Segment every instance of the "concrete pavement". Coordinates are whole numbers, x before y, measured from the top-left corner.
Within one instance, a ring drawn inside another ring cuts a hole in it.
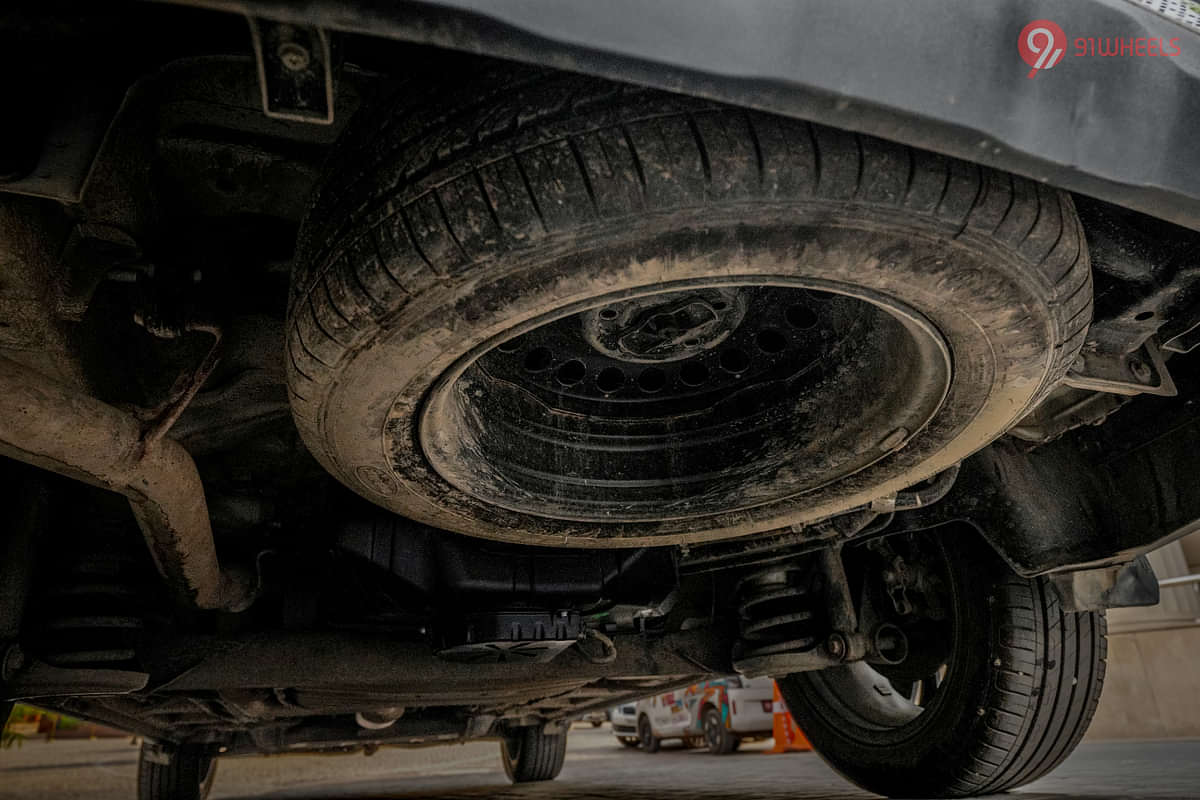
[[[460,800],[538,798],[561,800],[860,800],[873,797],[848,785],[811,753],[767,755],[765,745],[749,745],[731,756],[715,757],[700,751],[684,751],[668,743],[662,752],[651,755],[621,747],[605,728],[577,727],[572,731],[566,766],[561,777],[552,783],[512,787],[505,782],[495,742],[412,750],[383,750],[373,756],[288,756],[221,761],[212,798],[315,800],[338,798],[426,798],[430,800]],[[1165,742],[1087,742],[1053,774],[1010,798],[1014,800],[1124,800],[1128,798],[1200,798],[1200,740]],[[133,800],[137,749],[124,740],[53,742],[28,741],[21,749],[0,752],[0,799],[67,798],[82,800]]]

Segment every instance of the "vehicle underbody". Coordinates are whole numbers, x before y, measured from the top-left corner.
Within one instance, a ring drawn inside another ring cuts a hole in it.
[[[0,154],[0,450],[9,521],[0,537],[0,701],[27,700],[146,736],[148,763],[168,765],[179,751],[217,755],[325,751],[500,738],[517,765],[517,739],[532,730],[554,736],[579,715],[725,673],[787,677],[786,699],[815,728],[826,706],[796,704],[882,681],[906,686],[904,704],[859,711],[869,730],[907,726],[984,644],[979,608],[1032,596],[1051,622],[1029,629],[1041,648],[1062,615],[1083,668],[1103,662],[1103,608],[1157,602],[1157,585],[1142,555],[1200,521],[1200,387],[1192,349],[1200,339],[1199,205],[1165,186],[1125,194],[1116,179],[1088,171],[1081,144],[1078,174],[1061,180],[1049,155],[964,158],[960,141],[943,130],[887,123],[865,104],[858,118],[809,96],[547,43],[470,12],[412,3],[387,12],[346,4],[251,3],[252,17],[163,4],[21,5],[0,15],[9,98]],[[1026,766],[995,777],[909,786],[957,796],[1030,778]],[[1098,674],[1072,725],[1038,769],[1050,769],[1082,735],[1100,689]]]

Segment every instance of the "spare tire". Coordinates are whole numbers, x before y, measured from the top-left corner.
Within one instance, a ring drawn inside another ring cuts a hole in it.
[[[289,305],[287,370],[295,421],[314,456],[344,484],[383,507],[436,527],[488,538],[553,545],[602,547],[695,542],[749,534],[830,516],[928,479],[1001,435],[1063,377],[1083,342],[1091,311],[1090,269],[1081,229],[1069,195],[1024,179],[868,137],[700,100],[569,75],[508,68],[471,82],[427,86],[421,98],[353,122],[302,230]]]

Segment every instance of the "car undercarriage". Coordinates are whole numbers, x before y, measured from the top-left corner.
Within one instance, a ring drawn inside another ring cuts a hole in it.
[[[143,735],[142,797],[202,797],[217,757],[499,739],[514,781],[552,779],[561,768],[566,726],[581,715],[719,675],[772,676],[818,752],[863,787],[897,796],[966,796],[1023,784],[1054,768],[1083,736],[1104,680],[1104,608],[1158,602],[1145,552],[1192,530],[1200,518],[1200,384],[1194,364],[1200,306],[1197,160],[1163,139],[1128,155],[1176,165],[1132,189],[1112,163],[1113,139],[1081,135],[1072,157],[1018,138],[1002,113],[974,120],[983,145],[965,145],[955,102],[930,112],[919,96],[899,110],[857,88],[832,97],[820,68],[774,61],[804,77],[748,79],[715,52],[706,70],[670,49],[641,53],[579,9],[553,36],[513,5],[345,3],[220,3],[19,4],[0,13],[8,119],[0,140],[0,456],[8,520],[0,537],[0,701],[26,700]],[[1081,21],[1100,13],[1194,43],[1196,33],[1124,1],[1073,4]],[[672,28],[697,46],[726,11],[754,30],[771,12],[714,9],[712,19]],[[1158,68],[1187,109],[1200,63],[1190,56]],[[1141,112],[1096,104],[1091,125],[1118,136]],[[867,25],[829,11],[831,30]]]

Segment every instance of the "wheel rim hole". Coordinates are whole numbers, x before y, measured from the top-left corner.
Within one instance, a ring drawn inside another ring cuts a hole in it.
[[[766,329],[758,333],[756,337],[756,343],[759,349],[765,353],[771,354],[775,354],[784,350],[787,343],[786,339],[779,331],[772,329]]]
[[[625,375],[621,370],[614,367],[609,367],[604,369],[597,375],[596,382],[597,389],[605,393],[615,392],[623,386],[625,381]]]
[[[553,359],[553,355],[549,349],[544,347],[537,347],[527,353],[524,362],[525,369],[531,372],[540,372],[546,370],[552,365]]]
[[[573,359],[562,364],[556,371],[555,376],[556,381],[562,386],[567,387],[575,385],[582,381],[586,374],[586,367],[583,362]]]
[[[637,380],[638,385],[643,392],[650,393],[654,393],[659,391],[665,387],[666,383],[666,377],[662,370],[652,367],[642,371]]]
[[[801,330],[807,330],[812,328],[817,324],[818,318],[816,313],[811,309],[803,305],[797,304],[789,307],[786,312],[786,318],[789,324],[795,328]]]
[[[1134,320],[1140,322],[1149,320],[1155,318],[1155,312],[1147,310],[1148,311],[1143,311],[1135,315]]]
[[[707,381],[709,376],[708,368],[703,364],[696,362],[684,364],[680,372],[680,379],[685,385],[693,387],[701,385]]]
[[[725,350],[721,355],[720,360],[721,368],[730,373],[737,374],[744,372],[749,366],[750,360],[746,353],[738,349]]]
[[[713,310],[718,311],[724,311],[728,306],[726,302],[717,300],[719,301],[713,302],[711,306]]]
[[[599,314],[600,318],[607,320],[611,320],[616,318],[618,316],[618,312],[614,309],[608,308],[600,310]]]

